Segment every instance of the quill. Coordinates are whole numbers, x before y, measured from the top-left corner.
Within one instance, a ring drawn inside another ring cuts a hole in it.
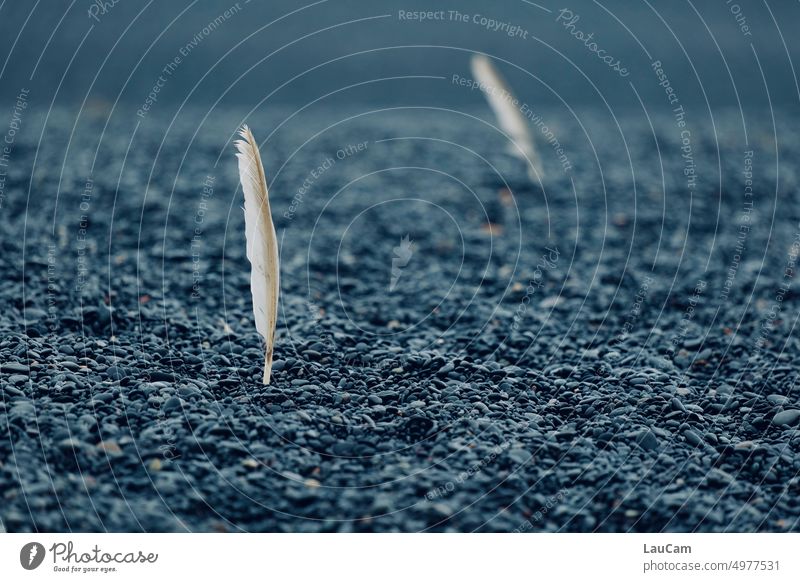
[[[239,173],[245,199],[245,230],[247,249],[247,257],[251,264],[251,290],[256,328],[265,341],[265,362],[263,384],[269,384],[272,365],[279,291],[279,260],[277,239],[271,215],[266,178],[256,140],[247,125],[243,125],[238,134],[244,139],[235,141],[237,153]]]
[[[473,54],[471,61],[471,67],[473,76],[478,83],[497,119],[500,127],[512,140],[509,150],[511,154],[527,162],[529,178],[534,181],[543,177],[540,160],[534,145],[528,122],[517,106],[518,102],[508,85],[487,56],[480,54]]]

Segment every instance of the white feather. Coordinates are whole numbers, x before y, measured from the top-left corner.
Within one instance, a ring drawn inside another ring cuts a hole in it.
[[[256,140],[248,127],[244,124],[239,132],[243,140],[236,141],[234,145],[237,149],[238,167],[245,200],[245,229],[247,248],[247,257],[251,264],[251,289],[255,322],[258,333],[263,337],[265,344],[265,364],[263,380],[264,384],[269,384],[272,364],[280,284],[279,279],[279,259],[277,239],[271,215],[266,178]]]
[[[528,166],[528,173],[532,180],[543,177],[540,160],[534,144],[528,121],[519,109],[519,103],[506,82],[487,56],[480,54],[473,54],[471,61],[471,67],[473,76],[478,83],[495,115],[501,128],[512,141],[509,150],[512,154],[526,162]]]

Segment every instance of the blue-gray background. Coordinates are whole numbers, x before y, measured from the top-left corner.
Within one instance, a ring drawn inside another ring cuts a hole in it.
[[[798,2],[756,1],[577,1],[564,3],[542,0],[538,6],[524,0],[493,2],[438,0],[321,1],[311,4],[281,0],[266,2],[240,0],[238,13],[223,22],[192,49],[158,95],[158,108],[165,112],[180,104],[252,104],[268,96],[267,103],[304,104],[354,83],[325,100],[372,103],[477,103],[481,96],[440,80],[369,82],[385,77],[467,74],[467,51],[484,51],[530,71],[537,79],[503,64],[517,91],[541,104],[557,102],[561,98],[573,105],[607,103],[618,111],[637,104],[630,81],[646,103],[664,104],[663,94],[648,66],[654,58],[662,61],[683,104],[755,108],[796,104],[800,96],[792,62],[798,55],[798,42],[792,27],[800,21]],[[165,67],[206,26],[235,4],[234,0],[170,1],[116,0],[90,19],[91,1],[0,2],[0,101],[9,102],[23,87],[31,90],[31,100],[39,106],[119,101],[120,109],[139,107]],[[479,24],[448,21],[420,23],[399,20],[399,11],[456,9],[471,16],[478,14],[519,26],[529,32],[527,40],[485,30]],[[622,61],[632,74],[626,80],[608,72],[607,67],[554,20],[559,9],[566,7],[581,16],[576,28],[593,35],[599,46]],[[752,34],[743,34],[732,11],[740,12]]]

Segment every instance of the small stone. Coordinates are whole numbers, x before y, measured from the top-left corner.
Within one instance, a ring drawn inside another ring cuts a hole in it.
[[[163,408],[164,412],[169,412],[173,410],[181,407],[181,401],[178,397],[174,396],[168,398],[164,404]]]
[[[2,372],[12,374],[18,374],[29,375],[30,371],[29,367],[19,363],[12,362],[2,364]]]
[[[152,382],[167,382],[174,381],[174,376],[169,373],[157,370],[154,370],[149,373]]]
[[[10,385],[6,385],[5,387],[4,385],[4,390],[11,396],[24,396],[24,392],[19,389],[15,387]]]
[[[479,402],[474,403],[474,407],[484,414],[489,414],[490,412],[489,408],[483,403],[479,401]]]
[[[551,309],[560,305],[564,300],[563,296],[559,295],[554,295],[542,299],[539,303],[539,307],[542,309]]]
[[[638,445],[642,448],[646,450],[654,450],[658,448],[659,444],[658,440],[656,436],[652,430],[647,429],[640,432],[636,437],[636,441]]]
[[[695,364],[706,361],[713,355],[714,351],[710,349],[706,349],[697,354],[695,360]]]
[[[772,421],[774,425],[783,426],[789,426],[795,424],[800,418],[800,410],[793,409],[791,410],[785,410],[778,413],[774,416]]]
[[[773,404],[780,406],[782,406],[790,402],[789,398],[783,395],[777,394],[772,394],[767,396],[767,400]]]
[[[448,505],[444,503],[435,503],[431,505],[431,509],[440,516],[445,517],[449,517],[453,515],[453,509]]]
[[[86,443],[74,438],[65,438],[58,442],[58,446],[65,451],[78,451],[86,449]]]
[[[693,429],[688,429],[683,432],[685,438],[687,442],[694,446],[698,446],[702,444],[703,440],[700,435],[695,432]]]
[[[508,454],[509,458],[516,464],[522,465],[528,462],[531,456],[528,452],[523,449],[517,448],[509,450]]]
[[[118,443],[114,441],[101,441],[96,445],[98,449],[103,451],[112,456],[119,456],[123,454],[123,452]]]
[[[673,397],[671,400],[671,406],[674,410],[679,411],[684,413],[687,412],[687,411],[680,399]]]
[[[106,371],[106,375],[113,380],[123,379],[127,375],[124,369],[118,366],[110,366]]]
[[[451,363],[448,363],[438,370],[438,374],[445,375],[455,370],[455,366]]]
[[[720,469],[716,468],[711,468],[708,472],[706,476],[706,481],[710,484],[724,485],[728,485],[734,482],[734,477],[728,473]]]

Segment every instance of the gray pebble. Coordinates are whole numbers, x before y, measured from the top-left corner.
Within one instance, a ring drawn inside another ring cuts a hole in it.
[[[780,412],[775,415],[772,420],[773,424],[780,426],[787,426],[795,424],[800,420],[800,410],[795,409],[791,409]]]

